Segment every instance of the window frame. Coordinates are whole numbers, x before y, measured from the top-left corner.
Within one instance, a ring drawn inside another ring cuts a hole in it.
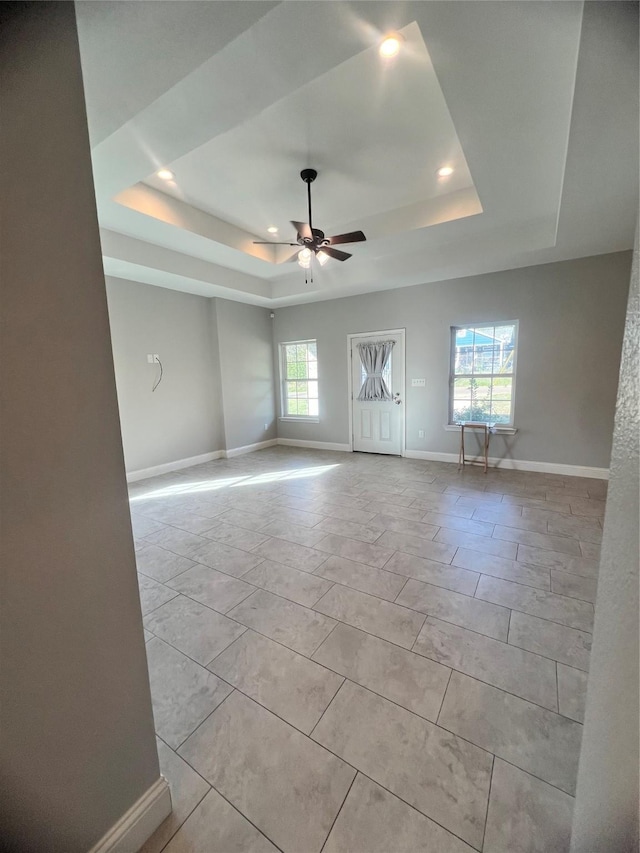
[[[494,373],[482,374],[471,374],[475,378],[492,379],[501,375],[512,376],[512,387],[510,417],[509,422],[502,422],[486,421],[488,426],[494,424],[499,429],[515,429],[515,410],[517,370],[519,335],[519,320],[493,320],[484,322],[475,322],[467,324],[450,326],[449,385],[448,426],[458,426],[459,422],[455,421],[453,417],[454,407],[454,380],[469,374],[455,374],[455,344],[457,332],[461,330],[475,330],[489,327],[514,326],[513,368],[509,374],[498,374]]]
[[[287,402],[286,385],[287,381],[294,381],[287,379],[286,356],[287,347],[308,344],[316,344],[316,363],[319,363],[318,354],[318,344],[317,339],[306,339],[304,340],[287,341],[279,343],[280,398],[280,421],[288,421],[319,422],[319,415],[309,415],[289,414],[287,410]],[[296,379],[295,381],[308,383],[311,381],[317,382],[319,387],[319,374],[317,379]],[[319,396],[318,398],[318,412],[319,410]]]

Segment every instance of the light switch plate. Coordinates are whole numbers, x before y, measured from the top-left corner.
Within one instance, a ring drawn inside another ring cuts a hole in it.
[[[147,354],[147,361],[149,364],[153,364],[154,362],[154,358],[153,354]]]
[[[427,381],[423,378],[415,378],[411,380],[411,387],[425,387]]]

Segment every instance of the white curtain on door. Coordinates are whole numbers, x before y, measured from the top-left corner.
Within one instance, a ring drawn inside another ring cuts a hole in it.
[[[361,362],[366,374],[365,378],[357,398],[360,401],[392,401],[392,395],[383,377],[383,372],[389,361],[395,341],[390,340],[385,342],[367,343],[361,343],[357,345],[359,351]]]

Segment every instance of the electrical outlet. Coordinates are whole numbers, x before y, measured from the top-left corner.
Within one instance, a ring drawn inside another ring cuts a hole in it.
[[[147,354],[147,363],[152,364],[154,363],[154,358],[153,354]]]
[[[160,361],[159,356],[158,354],[154,354],[153,357],[153,361],[154,363],[158,363]]]
[[[418,433],[418,437],[422,439],[424,439],[425,435],[425,431],[423,430],[419,430]]]

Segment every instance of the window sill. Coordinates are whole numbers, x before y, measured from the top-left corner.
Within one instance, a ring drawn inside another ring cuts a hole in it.
[[[491,434],[504,435],[513,435],[517,434],[518,430],[517,428],[510,426],[496,426],[490,430]],[[448,424],[443,426],[446,431],[451,431],[460,432],[460,425],[452,424]]]
[[[302,417],[287,416],[283,416],[278,418],[279,421],[288,422],[315,423],[319,423],[320,419],[315,417],[301,416]]]

